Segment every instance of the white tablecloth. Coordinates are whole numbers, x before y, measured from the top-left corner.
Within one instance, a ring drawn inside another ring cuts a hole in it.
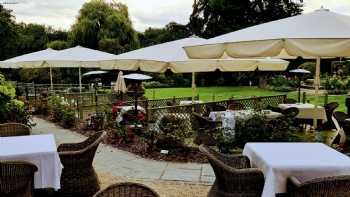
[[[19,160],[30,162],[37,166],[39,170],[35,173],[34,182],[34,187],[38,189],[47,188],[60,189],[60,180],[62,169],[63,168],[56,148],[55,140],[53,135],[30,135],[32,136],[9,137],[0,137],[0,160],[12,160],[21,161]]]
[[[235,118],[242,118],[240,119],[248,118],[252,116],[254,111],[250,110],[228,110],[226,111],[218,111],[210,112],[209,117],[211,120],[216,121],[222,121],[222,119],[225,115],[225,113],[231,113],[233,114]],[[271,119],[277,118],[283,116],[281,113],[270,111],[272,110],[264,110],[261,112],[266,118]]]
[[[276,193],[281,193],[286,192],[286,184],[288,176],[295,176],[304,181],[321,177],[343,175],[350,175],[350,158],[323,144],[319,143],[247,143],[244,148],[243,155],[246,155],[250,159],[252,167],[260,168],[263,172],[265,177],[265,183],[262,197],[274,197]]]
[[[316,107],[316,106],[312,104],[307,103],[303,104],[302,103],[299,103],[295,104],[279,104],[278,107],[282,109],[286,109],[288,108],[295,107],[299,109],[299,113],[296,118],[303,119],[317,119],[325,121],[327,120],[326,112],[324,108],[325,107],[319,106]]]
[[[192,101],[180,101],[180,105],[191,105],[191,103],[192,105]],[[197,100],[196,99],[193,103],[195,104],[199,104],[204,102],[203,101]]]

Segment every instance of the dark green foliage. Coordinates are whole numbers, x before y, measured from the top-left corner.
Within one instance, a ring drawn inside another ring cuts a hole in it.
[[[301,0],[243,0],[238,1],[226,0],[195,0],[193,7],[193,11],[190,17],[190,21],[189,25],[194,34],[207,38],[209,38],[251,26],[287,17],[297,15],[302,13],[302,5],[299,3],[303,1]]]
[[[271,78],[268,82],[268,83],[271,88],[272,89],[276,91],[287,92],[294,91],[297,86],[297,81],[293,79],[289,79],[283,76],[278,76]]]
[[[237,120],[236,125],[235,131],[236,133],[233,144],[238,147],[243,148],[246,143],[251,142],[286,142],[296,141],[300,140],[296,137],[295,132],[297,131],[295,127],[293,127],[290,119],[284,118],[280,118],[272,120],[268,120],[262,115],[257,113],[252,117],[248,119],[241,120]]]
[[[70,47],[70,43],[66,41],[60,40],[55,40],[53,41],[52,41],[48,43],[47,44],[47,48],[49,48],[57,50],[61,50],[66,49]]]
[[[168,24],[163,28],[148,28],[144,33],[139,35],[140,41],[142,47],[145,47],[158,44],[181,39],[191,36],[191,34],[190,30],[187,25],[182,25],[175,22],[171,22]]]
[[[101,0],[92,0],[92,1],[85,3],[79,12],[76,23],[72,27],[70,38],[73,45],[79,45],[90,48],[106,51],[117,54],[138,48],[139,44],[136,32],[133,28],[128,14],[128,10],[125,5],[120,3],[114,4],[109,4]]]
[[[16,53],[16,45],[13,43],[16,43],[17,37],[17,33],[15,25],[14,18],[11,13],[11,11],[6,9],[0,4],[0,60],[3,60],[11,57],[15,55]]]
[[[36,24],[27,24],[21,23],[17,25],[18,38],[17,43],[17,54],[19,55],[37,51],[45,49],[48,41],[48,37],[45,26]]]
[[[25,108],[24,104],[22,101],[16,100],[15,87],[4,79],[6,78],[1,74],[0,75],[0,123],[11,122],[16,122],[28,125],[28,126],[32,126],[31,120],[31,116],[30,112],[26,109]]]

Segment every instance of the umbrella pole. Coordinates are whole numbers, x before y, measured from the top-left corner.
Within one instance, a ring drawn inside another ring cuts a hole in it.
[[[53,79],[52,72],[52,68],[51,65],[49,69],[51,70],[49,70],[50,74],[50,86],[51,84],[50,88],[51,86],[51,91],[53,91]]]
[[[320,69],[321,61],[321,57],[317,57],[316,60],[316,69],[314,82],[315,88],[315,107],[317,107],[317,105],[319,98],[318,99],[319,95],[320,79]],[[315,118],[313,122],[314,124],[315,129],[317,125],[317,121]]]
[[[302,77],[298,76],[299,79],[298,84],[299,82],[298,87],[299,85],[298,92],[298,103],[300,103],[301,97],[301,78]]]
[[[195,78],[195,74],[193,71],[192,76],[192,104],[194,104],[195,97],[196,85]]]
[[[79,66],[79,89],[81,94],[82,92],[82,83],[81,80],[82,82],[81,71],[81,66]]]

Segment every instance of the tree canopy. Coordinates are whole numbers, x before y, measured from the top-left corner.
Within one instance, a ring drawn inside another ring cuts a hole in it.
[[[90,48],[97,49],[117,54],[131,50],[139,47],[139,43],[136,31],[134,30],[129,16],[127,7],[124,4],[118,3],[109,4],[101,0],[92,0],[92,1],[85,3],[79,12],[79,15],[71,30],[71,40],[73,45],[79,45]]]
[[[17,34],[13,14],[12,16],[11,11],[6,9],[0,4],[0,60],[3,60],[11,57],[16,54],[16,44]]]
[[[303,0],[241,0],[237,1],[227,0],[194,0],[193,11],[190,17],[190,22],[189,24],[190,28],[194,34],[207,38],[213,37],[247,27],[287,17],[297,15],[302,13],[302,4]]]
[[[191,35],[191,31],[187,25],[183,25],[175,22],[171,22],[168,24],[163,28],[151,28],[146,29],[144,33],[139,35],[141,46],[144,47],[162,43],[180,39],[188,37]]]

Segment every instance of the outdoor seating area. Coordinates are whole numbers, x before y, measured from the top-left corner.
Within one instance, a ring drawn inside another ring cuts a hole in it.
[[[0,1],[0,197],[252,197],[350,197],[350,11],[350,3],[339,2],[344,9],[333,11],[323,8],[310,12],[316,6],[308,1],[270,0],[254,1],[208,0],[187,2],[175,0],[171,2],[150,0],[146,4],[142,1],[93,0],[73,3],[66,0],[45,3],[14,1]],[[187,14],[186,6],[193,10],[185,25],[173,21],[163,27],[163,22],[178,17],[175,13]],[[46,25],[34,23],[37,17],[48,13],[56,13],[41,19]],[[63,21],[71,27],[59,27]],[[34,8],[41,11],[34,13],[30,14]]]

